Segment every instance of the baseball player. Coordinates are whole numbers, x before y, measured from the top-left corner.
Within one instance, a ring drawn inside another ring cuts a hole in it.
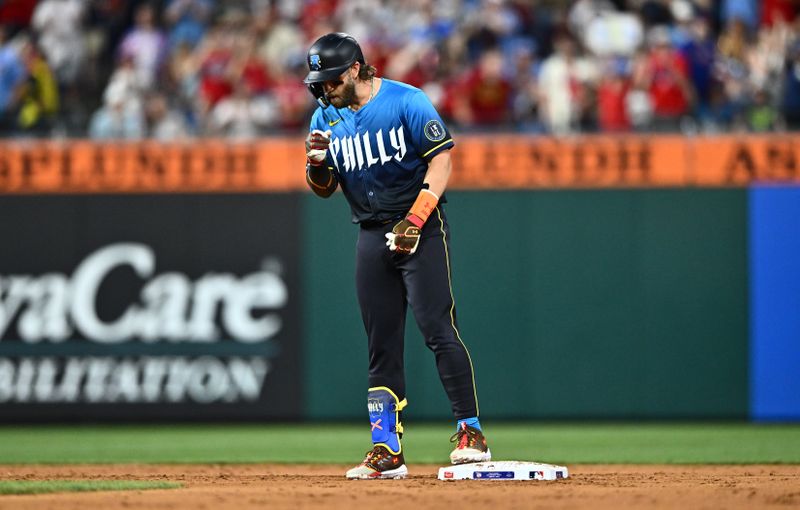
[[[451,135],[425,94],[413,86],[376,76],[376,69],[366,63],[358,42],[346,33],[330,33],[318,39],[310,48],[306,59],[310,70],[304,81],[320,105],[313,115],[306,141],[306,181],[315,194],[327,199],[339,186],[352,209],[352,221],[359,225],[356,265],[357,295],[368,340],[369,364],[369,386],[367,400],[373,445],[361,464],[346,472],[347,479],[404,478],[407,473],[402,448],[402,411],[407,404],[403,360],[406,309],[409,304],[427,345],[433,351],[439,374],[458,424],[451,441],[456,443],[450,457],[452,463],[488,461],[492,457],[481,429],[472,362],[458,330],[450,276],[449,228],[442,204],[451,167],[450,150],[454,145]]]

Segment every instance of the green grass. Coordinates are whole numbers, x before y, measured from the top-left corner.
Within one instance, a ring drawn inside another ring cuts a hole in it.
[[[198,425],[106,426],[0,426],[0,464],[63,463],[349,463],[359,461],[370,445],[369,428],[363,425],[332,424],[326,425]],[[667,463],[800,463],[800,424],[784,425],[764,425],[737,423],[665,424],[593,424],[483,423],[495,460],[532,460],[555,463],[629,463],[644,464]],[[449,438],[453,428],[443,425],[406,423],[404,446],[407,462],[440,464],[446,461],[450,449]]]
[[[94,480],[95,481],[67,480],[27,481],[6,481],[0,480],[0,495],[39,494],[59,492],[113,491],[130,490],[143,490],[179,488],[182,484],[167,482]]]

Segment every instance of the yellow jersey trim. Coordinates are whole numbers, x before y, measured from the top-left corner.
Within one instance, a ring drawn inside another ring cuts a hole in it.
[[[452,138],[445,141],[434,147],[422,155],[423,158],[427,157],[428,155],[436,150],[449,143],[452,142]]]

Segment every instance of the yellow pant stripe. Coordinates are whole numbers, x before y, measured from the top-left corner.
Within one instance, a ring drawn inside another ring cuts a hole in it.
[[[440,230],[443,236],[443,243],[447,267],[448,282],[451,299],[450,315],[451,321],[451,325],[459,341],[463,347],[467,355],[470,366],[472,381],[473,393],[476,409],[476,416],[479,416],[479,410],[477,394],[475,381],[474,368],[469,351],[460,336],[460,334],[455,324],[455,319],[454,315],[455,303],[452,287],[451,272],[449,258],[449,253],[447,245],[446,233],[444,229],[440,208],[438,206],[436,210],[440,224]]]

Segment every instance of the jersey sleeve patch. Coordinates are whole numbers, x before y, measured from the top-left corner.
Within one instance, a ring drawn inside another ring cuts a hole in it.
[[[444,139],[446,135],[446,132],[442,124],[439,120],[434,119],[429,121],[425,124],[424,131],[426,138],[432,142],[438,142]]]

